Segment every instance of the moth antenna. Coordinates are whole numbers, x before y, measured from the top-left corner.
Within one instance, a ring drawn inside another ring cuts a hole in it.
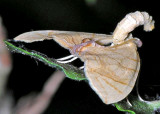
[[[79,57],[73,57],[72,59],[64,61],[57,60],[57,62],[65,64],[65,63],[69,63],[77,59]]]
[[[152,16],[149,16],[149,14],[145,12],[141,12],[137,11],[136,12],[127,14],[124,19],[121,20],[118,24],[113,34],[113,43],[115,44],[119,44],[123,42],[124,42],[125,38],[127,38],[128,34],[132,31],[137,27],[141,25],[144,25],[144,30],[147,31],[152,31],[154,28],[154,23],[155,23],[153,19],[152,21]]]
[[[84,66],[82,66],[78,68],[81,70],[84,69]]]
[[[69,59],[75,57],[74,55],[70,55],[65,57],[57,59],[56,60],[60,61]]]

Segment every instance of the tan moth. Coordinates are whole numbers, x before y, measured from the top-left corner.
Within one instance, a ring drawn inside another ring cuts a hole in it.
[[[133,88],[135,84],[139,72],[140,66],[140,60],[139,55],[137,51],[137,45],[139,48],[142,44],[138,38],[134,38],[130,33],[133,30],[140,25],[144,25],[144,31],[151,31],[154,27],[154,22],[149,14],[145,12],[135,11],[137,12],[127,14],[123,20],[118,24],[115,30],[112,35],[99,34],[91,33],[80,32],[60,31],[51,30],[35,31],[24,33],[18,36],[13,40],[18,41],[23,41],[29,43],[37,41],[50,40],[52,39],[71,52],[72,55],[59,59],[58,58],[58,62],[67,63],[79,58],[84,62],[84,71],[86,76],[89,81],[91,87],[95,91],[105,104],[115,103],[122,100],[127,97]],[[113,44],[109,46],[104,46],[110,43]]]

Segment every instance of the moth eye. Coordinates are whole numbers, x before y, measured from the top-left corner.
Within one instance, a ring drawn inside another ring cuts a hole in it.
[[[134,41],[137,46],[140,47],[141,47],[143,43],[142,42],[140,39],[136,38],[135,39],[137,40]]]
[[[84,38],[86,39],[83,39],[81,43],[84,43],[91,40],[88,38]]]

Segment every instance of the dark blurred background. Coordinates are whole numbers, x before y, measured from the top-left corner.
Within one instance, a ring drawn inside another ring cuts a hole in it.
[[[157,93],[160,93],[159,89],[160,87],[160,75],[159,68],[160,62],[159,47],[160,13],[159,15],[160,7],[156,4],[160,4],[154,0],[150,1],[141,1],[141,2],[134,0],[98,0],[94,3],[88,3],[87,0],[0,0],[0,14],[2,18],[8,34],[8,38],[11,39],[22,33],[35,30],[57,30],[74,31],[89,32],[98,33],[111,34],[115,28],[118,22],[127,14],[138,10],[141,11],[145,11],[152,15],[155,22],[155,29],[151,32],[147,33],[142,30],[144,28],[139,27],[133,32],[133,36],[140,38],[143,42],[143,46],[138,50],[141,58],[141,68],[139,82],[139,91],[141,96],[145,99],[145,95],[155,97]],[[111,105],[107,106],[103,103],[86,82],[77,82],[66,78],[57,92],[49,106],[46,110],[44,114],[101,114],[110,112],[119,114],[122,113],[118,111]],[[42,88],[44,83],[55,70],[47,66],[42,63],[37,61],[30,57],[19,54],[12,54],[13,60],[13,69],[9,78],[8,85],[8,89],[11,90],[16,100],[23,96],[28,94],[31,92],[39,92]],[[28,44],[24,44],[27,48],[35,50],[48,55],[49,57],[58,58],[69,55],[69,52],[58,45],[53,41],[46,41],[42,42]],[[75,65],[80,66],[79,64],[83,64],[79,62],[74,62]]]

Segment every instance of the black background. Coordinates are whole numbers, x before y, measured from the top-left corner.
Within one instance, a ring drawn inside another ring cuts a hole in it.
[[[34,30],[55,30],[78,31],[111,34],[115,28],[117,23],[128,13],[136,11],[145,11],[152,15],[155,22],[155,30],[148,33],[143,31],[142,27],[138,27],[133,33],[134,36],[139,38],[143,41],[143,46],[138,50],[142,61],[141,68],[139,84],[140,93],[144,99],[145,94],[154,97],[159,91],[160,86],[154,86],[160,84],[160,77],[159,66],[160,60],[159,49],[160,12],[159,14],[160,7],[156,1],[141,1],[141,2],[133,0],[124,1],[122,0],[97,0],[97,3],[94,5],[87,5],[84,0],[0,0],[0,14],[3,19],[3,22],[7,30],[8,34],[8,38],[11,39],[22,33]],[[69,79],[65,79],[56,94],[48,108],[46,109],[45,114],[60,114],[58,113],[66,114],[79,114],[77,113],[86,114],[99,114],[112,112],[121,114],[111,105],[107,106],[103,104],[97,95],[92,90],[87,83],[83,82],[79,82],[73,81]],[[55,70],[46,66],[42,63],[23,55],[19,54],[12,54],[13,60],[13,69],[9,78],[8,85],[8,89],[12,91],[14,96],[16,100],[23,96],[28,94],[31,92],[36,91],[36,92],[40,91],[44,83],[48,78]],[[26,47],[43,53],[48,55],[49,57],[58,58],[69,55],[69,52],[58,45],[52,41],[38,42],[40,43],[25,44]],[[80,66],[81,63],[75,61],[74,65]]]

